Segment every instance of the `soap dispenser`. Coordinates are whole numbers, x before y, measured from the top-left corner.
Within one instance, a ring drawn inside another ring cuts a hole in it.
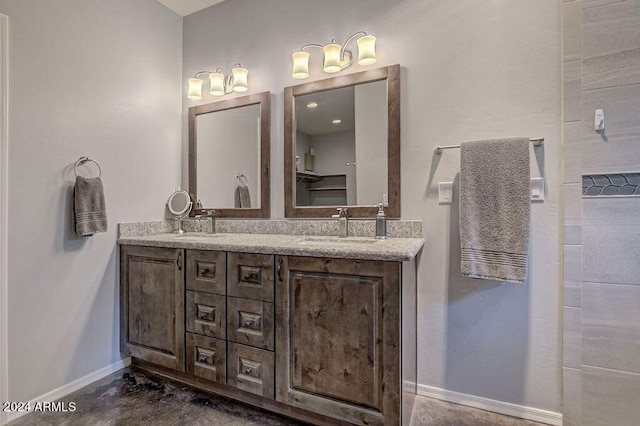
[[[378,212],[376,216],[376,239],[386,239],[387,234],[386,217],[384,210],[384,203],[380,203],[378,206]]]

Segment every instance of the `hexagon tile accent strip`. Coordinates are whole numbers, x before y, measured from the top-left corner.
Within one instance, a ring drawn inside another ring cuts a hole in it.
[[[582,193],[583,197],[591,197],[640,196],[640,172],[632,173],[591,174],[582,176]]]

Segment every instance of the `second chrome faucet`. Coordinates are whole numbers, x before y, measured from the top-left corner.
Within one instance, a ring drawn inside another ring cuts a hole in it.
[[[338,214],[332,216],[332,218],[337,218],[339,223],[339,237],[344,238],[348,237],[348,227],[347,208],[341,207],[343,208],[337,208]]]

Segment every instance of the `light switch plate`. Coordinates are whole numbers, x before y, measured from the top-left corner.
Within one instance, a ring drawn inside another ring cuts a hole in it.
[[[531,201],[544,201],[545,194],[544,193],[544,178],[540,177],[536,178],[530,178]]]
[[[451,204],[453,199],[453,182],[439,182],[439,204]]]

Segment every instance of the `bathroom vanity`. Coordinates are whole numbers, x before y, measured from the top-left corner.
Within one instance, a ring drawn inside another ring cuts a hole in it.
[[[135,365],[195,386],[314,424],[408,424],[415,394],[416,354],[416,257],[424,242],[421,238],[390,238],[385,240],[357,237],[342,239],[336,237],[221,233],[217,234],[191,233],[180,235],[162,233],[153,235],[121,236],[121,350],[131,356]]]
[[[186,221],[192,232],[176,236],[167,226],[154,232],[145,224],[120,233],[121,348],[137,366],[195,386],[314,424],[409,425],[416,387],[416,258],[423,245],[421,223],[392,222],[388,240],[373,239],[375,224],[370,220],[354,221],[349,227],[355,237],[338,238],[337,221],[328,220],[338,207],[344,235],[347,229],[347,218],[373,219],[379,211],[392,218],[400,218],[400,66],[394,65],[285,88],[284,128],[285,216],[296,221],[245,220],[270,217],[270,93],[251,95],[189,108],[189,198],[194,207],[191,216],[210,216],[215,230],[215,215],[225,218],[221,234],[206,234],[200,220]],[[245,189],[248,206],[232,190],[234,180]],[[295,159],[309,157],[303,169]],[[339,113],[341,118],[330,123],[328,117]],[[321,218],[325,220],[305,221],[300,218]],[[404,226],[412,232],[396,232]]]

